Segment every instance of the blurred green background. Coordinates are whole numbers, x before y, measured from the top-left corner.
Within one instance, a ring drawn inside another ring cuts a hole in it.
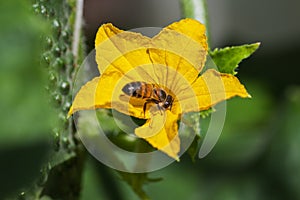
[[[208,2],[212,48],[251,43],[259,41],[263,44],[254,55],[242,62],[238,70],[238,76],[245,85],[253,98],[245,100],[233,99],[227,102],[227,117],[221,137],[212,152],[205,158],[192,163],[188,155],[184,155],[180,163],[174,163],[166,168],[150,174],[152,178],[163,177],[162,181],[145,185],[144,188],[151,199],[229,200],[240,199],[300,199],[300,123],[300,71],[298,59],[300,52],[300,27],[297,23],[300,15],[297,9],[300,5],[299,1],[291,0],[279,2],[269,1],[240,1],[230,0],[220,2],[215,0]],[[47,162],[49,152],[53,148],[51,130],[56,122],[56,114],[49,106],[49,99],[46,90],[48,72],[41,60],[44,47],[41,41],[41,35],[50,33],[48,21],[33,13],[30,1],[1,1],[0,6],[0,109],[0,199],[9,194],[19,194],[25,186],[36,181],[43,163]],[[161,1],[155,0],[124,1],[118,0],[85,1],[85,32],[87,49],[91,49],[97,28],[104,22],[112,22],[118,27],[126,29],[149,26],[162,27],[180,18],[180,1],[170,0]],[[117,173],[88,156],[83,172],[80,199],[84,200],[95,199],[116,199],[133,200],[138,198],[127,184],[121,180]],[[201,128],[205,133],[205,125]]]
[[[25,1],[1,1],[0,6],[0,58],[1,62],[0,67],[0,166],[0,200],[6,195],[16,191],[15,190],[34,181],[35,177],[40,173],[41,164],[45,161],[50,145],[50,137],[49,132],[52,124],[55,122],[53,113],[49,105],[47,94],[45,90],[46,83],[46,73],[40,63],[40,57],[43,49],[40,42],[40,36],[47,32],[47,24],[41,19],[34,16],[30,10],[30,4]]]

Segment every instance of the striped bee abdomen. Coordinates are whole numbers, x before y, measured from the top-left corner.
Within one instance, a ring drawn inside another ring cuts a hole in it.
[[[133,97],[142,98],[150,98],[152,95],[153,88],[153,84],[148,84],[145,82],[131,82],[127,84],[122,88],[122,91],[129,96]]]

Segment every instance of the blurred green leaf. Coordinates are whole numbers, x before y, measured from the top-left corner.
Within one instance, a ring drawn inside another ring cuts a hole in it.
[[[217,66],[220,72],[225,73],[234,74],[238,73],[234,70],[238,67],[238,64],[244,59],[248,57],[255,52],[260,45],[260,43],[256,43],[252,44],[238,46],[228,47],[221,49],[214,49],[213,51],[209,52],[209,54],[212,58],[214,62]]]
[[[99,180],[99,175],[96,170],[96,168],[91,161],[89,158],[85,164],[85,165],[82,182],[82,185],[81,200],[102,199],[109,199],[106,195],[107,191],[105,191],[105,189],[101,184],[101,180]],[[98,163],[97,163],[97,164],[101,165]]]
[[[139,196],[141,200],[148,200],[150,199],[143,189],[143,186],[148,183],[160,181],[163,179],[161,178],[149,178],[148,175],[150,174],[146,173],[132,173],[122,172],[118,171],[118,172],[123,180],[129,184],[135,193]]]
[[[0,143],[0,147],[9,146],[15,144],[21,144],[33,142],[34,140],[45,139],[45,134],[50,128],[51,123],[53,123],[53,113],[48,104],[48,97],[45,90],[46,79],[46,71],[42,69],[39,62],[41,47],[39,36],[47,31],[46,23],[35,17],[29,11],[29,5],[22,1],[18,3],[14,1],[2,1],[0,4],[0,23],[1,27],[0,36],[1,40],[0,47],[0,58],[1,62],[0,75],[0,111],[0,128],[1,126]],[[9,21],[4,21],[6,19]]]
[[[201,169],[196,165],[191,163],[188,157],[182,156],[180,162],[175,162],[167,167],[154,172],[150,175],[157,177],[163,177],[163,181],[158,182],[154,184],[150,184],[145,187],[145,191],[149,194],[150,198],[154,200],[159,199],[189,199],[193,200],[199,199],[203,199],[204,194],[201,190],[203,189],[205,192],[205,187],[208,183],[200,184],[202,177],[198,175],[201,173]]]
[[[40,36],[48,31],[47,24],[39,18],[33,15],[30,11],[30,3],[26,1],[1,1],[0,4],[0,58],[1,62],[0,73],[0,132],[0,158],[1,162],[0,169],[0,175],[1,179],[0,188],[0,200],[6,195],[11,194],[22,187],[28,187],[31,182],[39,175],[39,170],[50,147],[49,141],[51,128],[54,122],[54,114],[49,105],[49,101],[45,91],[46,79],[46,70],[44,70],[39,61],[42,48]]]
[[[20,191],[20,188],[28,187],[28,184],[32,183],[40,173],[40,168],[44,161],[46,160],[45,155],[47,154],[49,147],[49,143],[39,141],[30,145],[27,144],[15,146],[14,148],[9,148],[5,149],[1,148],[0,153],[0,161],[1,159],[0,172],[1,181],[0,184],[0,199],[2,199],[8,195],[12,195],[16,190]]]

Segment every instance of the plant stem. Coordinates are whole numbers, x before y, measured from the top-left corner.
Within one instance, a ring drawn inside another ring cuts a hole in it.
[[[80,37],[81,28],[82,24],[83,10],[83,0],[77,0],[76,5],[76,15],[74,29],[73,35],[72,52],[74,56],[75,61],[76,61],[78,57],[78,53]]]
[[[197,20],[204,24],[206,27],[206,34],[208,39],[208,43],[210,47],[210,42],[209,25],[208,16],[207,5],[207,1],[205,0],[181,0],[182,9],[182,13],[184,17],[196,19]]]

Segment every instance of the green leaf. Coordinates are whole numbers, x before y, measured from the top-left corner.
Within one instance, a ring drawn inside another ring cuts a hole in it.
[[[160,181],[163,179],[161,178],[149,178],[147,173],[132,173],[122,172],[118,171],[118,172],[123,180],[128,183],[136,194],[143,200],[148,200],[150,199],[142,188],[144,184],[146,184],[150,182],[155,182]]]
[[[209,54],[212,58],[214,62],[218,67],[220,72],[225,73],[234,74],[238,73],[234,70],[238,67],[238,64],[244,59],[248,57],[256,51],[260,45],[259,41],[258,43],[249,44],[245,45],[238,46],[228,47],[221,49],[216,48],[216,49],[210,52],[209,53]]]

